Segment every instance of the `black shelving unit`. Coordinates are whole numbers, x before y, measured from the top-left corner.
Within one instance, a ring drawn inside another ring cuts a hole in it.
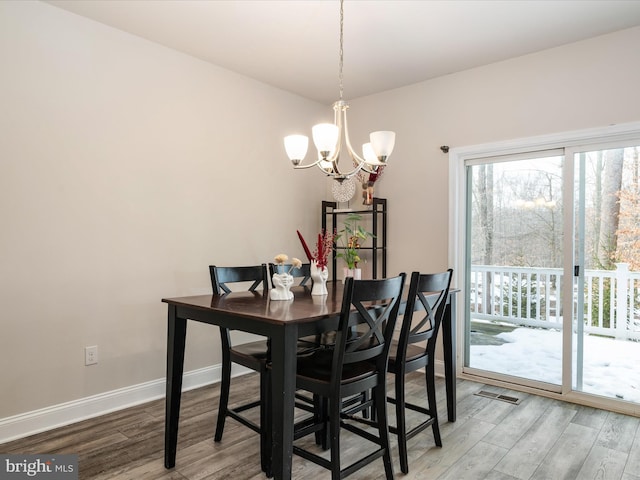
[[[371,247],[361,247],[360,249],[364,251],[371,251],[372,274],[374,279],[379,278],[386,278],[387,274],[387,200],[374,197],[372,205],[370,209],[337,209],[337,202],[322,201],[322,227],[323,231],[327,231],[340,230],[340,217],[352,214],[358,214],[365,218],[371,215],[371,231],[375,235],[371,240]],[[337,254],[342,248],[337,246],[335,242],[332,254],[332,279],[334,282],[337,278]]]

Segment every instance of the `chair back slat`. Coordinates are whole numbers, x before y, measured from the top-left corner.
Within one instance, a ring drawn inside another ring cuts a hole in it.
[[[431,354],[435,349],[436,338],[444,315],[449,293],[453,270],[449,268],[446,272],[425,274],[413,271],[410,283],[406,307],[398,344],[398,356],[402,356],[407,345],[426,341],[426,353]],[[417,322],[414,317],[423,316]]]
[[[406,275],[403,273],[396,277],[377,280],[355,280],[349,277],[345,282],[343,302],[337,335],[333,361],[334,366],[332,370],[336,375],[346,365],[366,361],[376,364],[381,369],[385,372],[389,353],[390,343],[399,309]]]
[[[261,265],[233,267],[220,267],[213,265],[209,266],[213,292],[216,295],[221,295],[229,293],[232,291],[228,284],[243,283],[252,282],[247,290],[252,292],[261,287],[264,291],[268,290],[268,280],[266,264]]]

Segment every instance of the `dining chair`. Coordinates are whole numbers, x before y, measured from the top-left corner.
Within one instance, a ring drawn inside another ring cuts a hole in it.
[[[269,278],[273,277],[274,273],[288,272],[296,279],[300,278],[301,279],[297,285],[304,286],[311,281],[310,263],[303,264],[297,268],[292,268],[292,264],[287,264],[280,266],[276,265],[273,263],[269,263]]]
[[[266,368],[270,361],[269,339],[260,340],[232,346],[229,329],[220,327],[222,350],[222,367],[220,399],[216,430],[214,438],[216,442],[221,441],[227,416],[234,419],[260,435],[261,466],[263,471],[269,474],[271,470],[271,436],[270,371]],[[264,295],[268,290],[267,264],[255,266],[231,267],[209,266],[213,293],[219,295],[233,292],[228,284],[238,284],[249,285],[248,290],[254,292],[261,287]],[[232,362],[236,363],[259,373],[260,383],[259,399],[244,403],[231,409],[227,406],[230,392]],[[305,354],[319,347],[315,339],[323,337],[312,336],[298,340],[298,354]],[[240,413],[256,407],[260,408],[260,426]],[[298,406],[310,411],[314,410],[313,401],[298,395]],[[304,264],[299,273],[304,274]]]
[[[390,432],[397,435],[401,471],[405,474],[409,473],[407,447],[407,441],[429,426],[432,427],[435,442],[437,446],[442,446],[438,422],[435,386],[435,352],[437,335],[445,312],[453,270],[449,268],[446,272],[427,274],[412,272],[405,311],[398,339],[392,342],[387,371],[395,375],[395,398],[389,396],[387,400],[395,405],[396,419],[396,427],[390,427]],[[405,375],[421,368],[425,368],[427,407],[405,401]],[[406,409],[420,413],[424,419],[418,424],[407,430],[405,414]]]
[[[222,350],[222,368],[220,396],[217,423],[214,440],[219,443],[222,439],[227,416],[232,418],[254,431],[260,435],[261,455],[261,465],[263,470],[267,471],[270,466],[270,446],[268,422],[268,406],[261,400],[269,397],[269,374],[267,367],[269,352],[268,339],[260,340],[237,345],[232,345],[229,328],[220,327]],[[233,267],[219,267],[212,264],[209,268],[214,296],[232,293],[229,284],[250,284],[247,291],[254,292],[261,287],[264,295],[268,290],[268,280],[266,263],[261,265]],[[232,363],[236,363],[259,373],[260,391],[259,398],[242,404],[232,409],[228,405],[231,382],[231,375]],[[256,407],[260,407],[260,426],[241,413]]]
[[[328,420],[330,461],[295,443],[292,452],[331,471],[332,480],[343,478],[382,456],[387,480],[393,478],[393,470],[391,461],[386,404],[386,372],[390,345],[400,305],[406,275],[403,273],[396,277],[376,280],[355,280],[349,277],[345,281],[343,299],[334,348],[328,349],[318,349],[307,355],[298,356],[297,364],[296,387],[323,398],[322,411],[297,423],[294,429],[294,438],[299,439],[309,434],[325,430]],[[376,445],[375,451],[349,464],[346,468],[341,467],[340,433],[341,427]],[[342,412],[343,400],[369,391],[373,394],[372,402],[362,403],[362,410],[375,406],[376,414],[372,419]],[[377,428],[377,436],[364,428],[357,423]]]

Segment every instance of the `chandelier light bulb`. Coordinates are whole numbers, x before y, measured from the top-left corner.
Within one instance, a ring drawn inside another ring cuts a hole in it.
[[[339,136],[339,130],[338,126],[334,124],[325,123],[313,126],[312,130],[313,140],[318,152],[321,152],[322,157],[325,158],[331,157],[336,150]]]
[[[376,155],[374,151],[371,143],[366,143],[362,145],[363,159],[369,164],[375,165],[379,163]]]
[[[299,165],[306,155],[308,149],[308,145],[309,141],[308,137],[303,135],[290,135],[284,138],[284,143],[286,152],[289,158],[292,162],[294,166]]]
[[[379,131],[370,133],[370,140],[376,156],[379,162],[386,163],[386,159],[391,155],[395,144],[395,132],[391,131]]]
[[[333,162],[322,160],[319,163],[321,169],[327,173],[328,175],[332,173],[333,172],[332,163]]]

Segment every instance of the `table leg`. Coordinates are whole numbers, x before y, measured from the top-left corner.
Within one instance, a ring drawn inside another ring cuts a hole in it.
[[[456,336],[456,301],[455,296],[450,295],[446,308],[442,326],[443,334],[443,340],[444,362],[448,419],[451,423],[456,421],[456,350],[455,346]]]
[[[168,317],[167,355],[166,398],[165,425],[165,468],[173,468],[175,464],[177,445],[178,427],[184,364],[186,329],[187,319],[176,318],[176,306],[169,304]]]
[[[272,356],[272,375],[271,379],[272,393],[272,470],[273,475],[276,480],[289,480],[291,476],[291,464],[293,452],[293,435],[295,392],[297,329],[297,325],[284,325],[277,333],[271,336]]]

